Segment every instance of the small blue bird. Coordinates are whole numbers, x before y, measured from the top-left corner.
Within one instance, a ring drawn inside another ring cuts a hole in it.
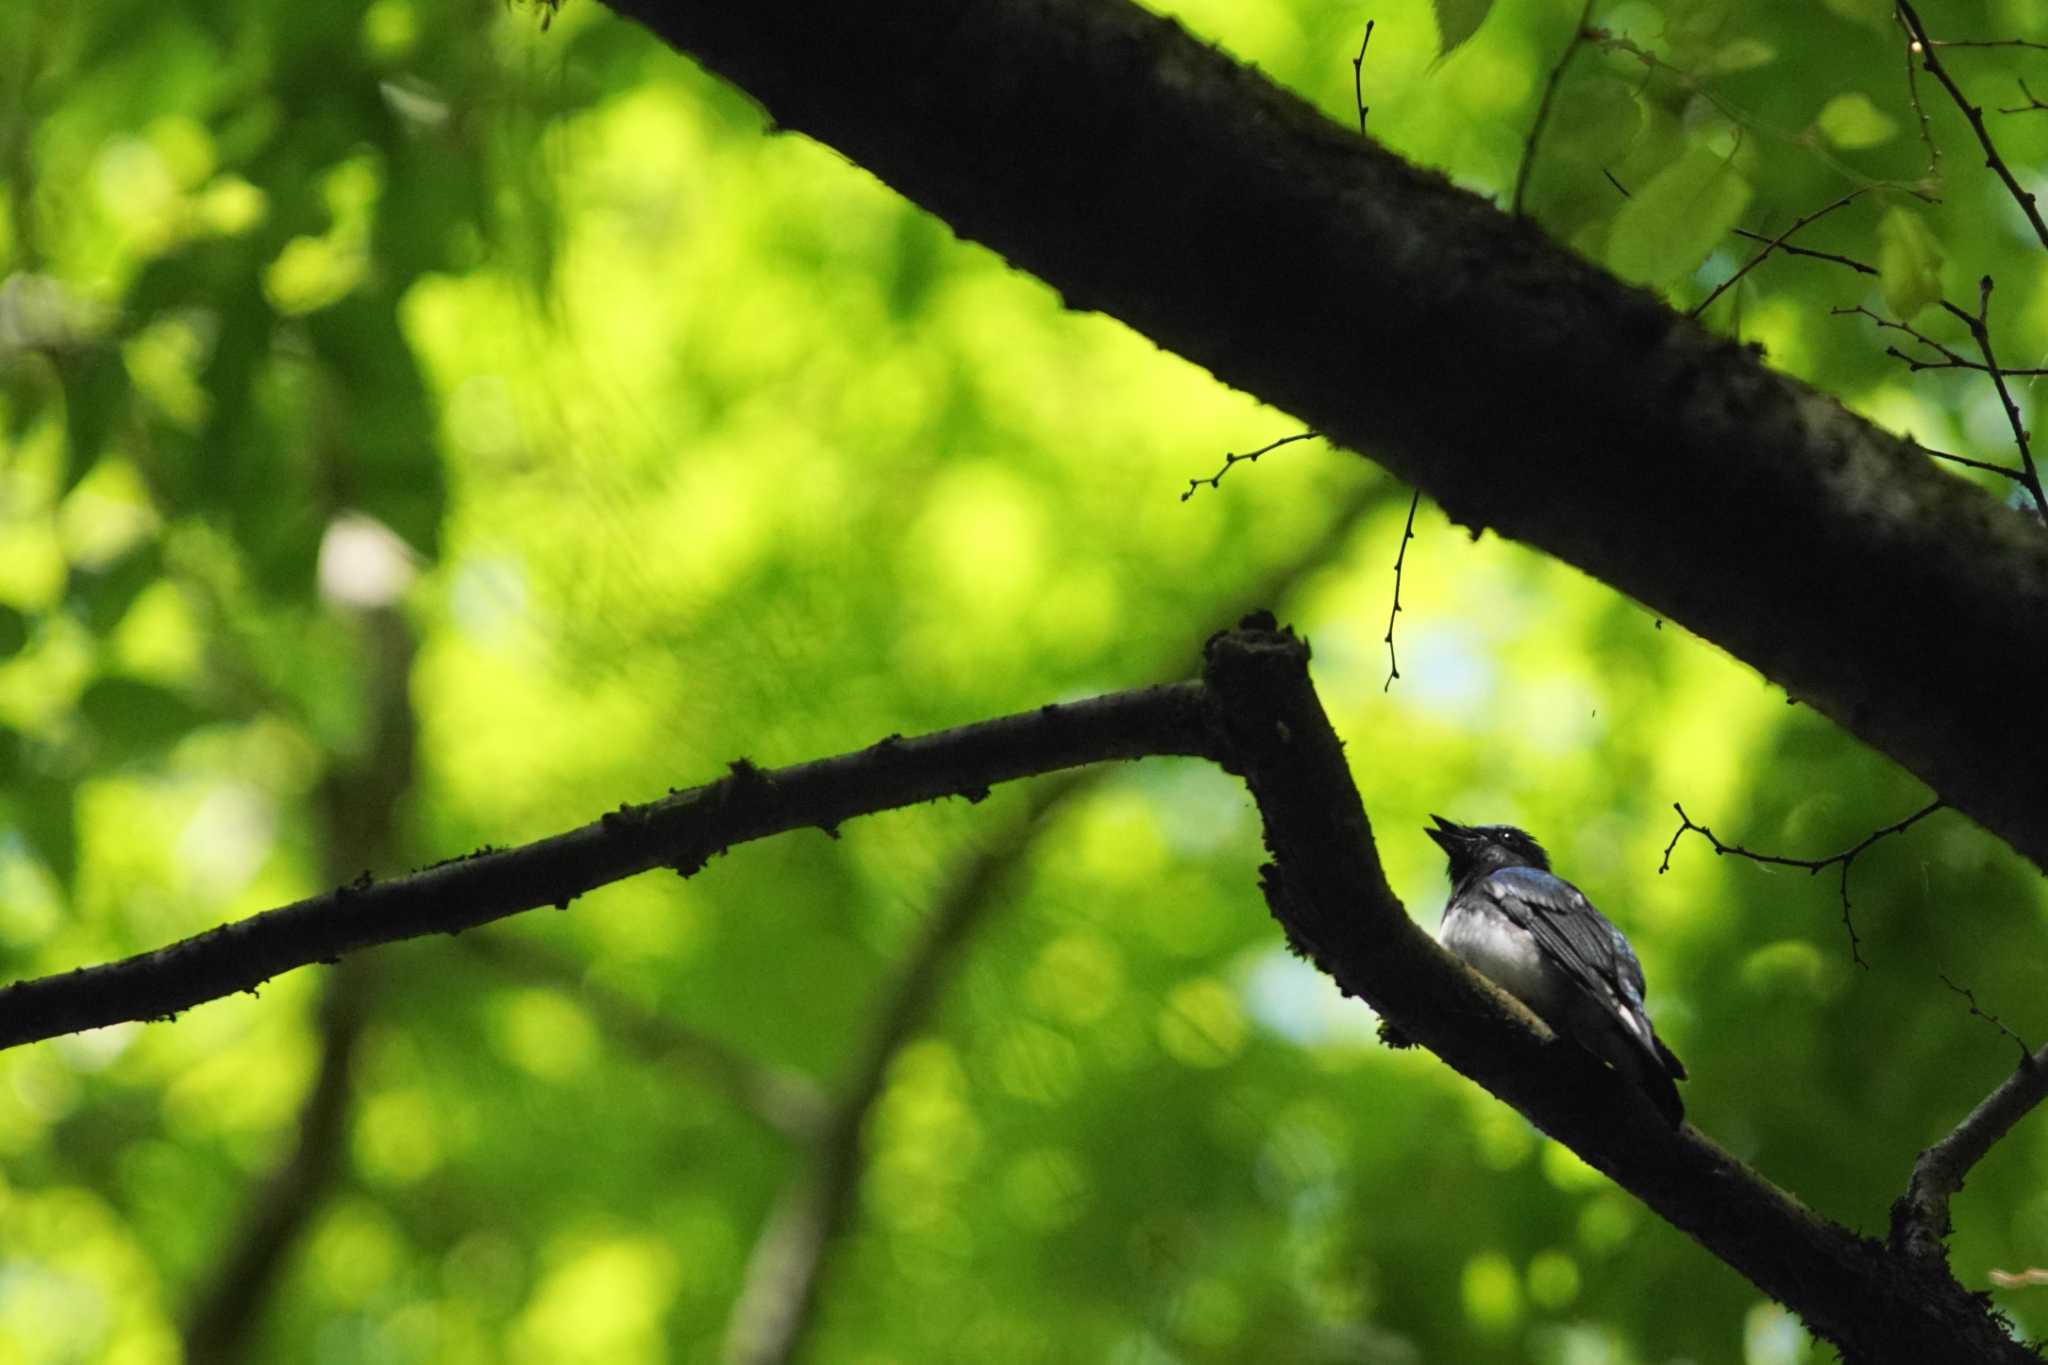
[[[1685,1112],[1674,1080],[1686,1078],[1686,1069],[1656,1034],[1644,1010],[1645,983],[1640,963],[1625,937],[1576,887],[1551,872],[1547,852],[1526,832],[1510,825],[1465,826],[1432,815],[1437,827],[1424,831],[1448,854],[1453,891],[1442,916],[1441,942],[1451,952],[1519,999],[1556,1031],[1607,1062],[1642,1091],[1675,1128]]]

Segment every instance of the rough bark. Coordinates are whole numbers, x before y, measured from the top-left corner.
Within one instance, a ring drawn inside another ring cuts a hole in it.
[[[614,6],[753,95],[777,123],[832,145],[955,228],[1053,285],[1072,307],[1101,310],[1419,484],[1460,523],[1509,535],[1575,564],[1736,655],[1902,765],[2035,862],[2048,867],[2048,768],[2011,737],[2048,691],[2048,538],[2038,524],[1939,469],[1912,448],[1548,241],[1534,228],[1342,128],[1260,75],[1123,0],[753,0],[744,6],[680,0],[613,0]]]

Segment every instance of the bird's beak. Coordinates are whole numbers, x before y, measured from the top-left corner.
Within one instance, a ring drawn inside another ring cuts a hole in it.
[[[1448,820],[1440,815],[1430,816],[1436,823],[1436,828],[1425,827],[1425,833],[1447,853],[1453,852],[1454,848],[1464,843],[1469,832],[1469,828]]]

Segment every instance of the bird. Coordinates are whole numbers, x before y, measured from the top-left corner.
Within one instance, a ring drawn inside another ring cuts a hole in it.
[[[1530,834],[1512,825],[1465,826],[1433,814],[1436,827],[1424,832],[1447,853],[1453,889],[1442,916],[1440,941],[1452,953],[1523,1002],[1557,1032],[1603,1060],[1644,1093],[1674,1129],[1683,1123],[1684,1109],[1675,1081],[1687,1078],[1686,1068],[1657,1035],[1644,1009],[1645,983],[1640,962],[1625,936],[1574,885],[1551,872],[1548,854]]]

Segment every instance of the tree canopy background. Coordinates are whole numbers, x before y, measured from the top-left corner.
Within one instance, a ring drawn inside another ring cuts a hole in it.
[[[2000,843],[1946,811],[1818,876],[1713,857],[1671,806],[1752,849],[1820,857],[1926,805],[1925,788],[1737,663],[1572,569],[1495,537],[1467,538],[1424,501],[1407,544],[1391,686],[1386,632],[1409,492],[1364,461],[1305,441],[1183,490],[1298,425],[1003,265],[597,5],[541,12],[492,4],[33,4],[0,12],[0,648],[0,970],[23,979],[140,951],[349,879],[531,839],[751,761],[773,765],[1188,672],[1202,637],[1262,602],[1306,634],[1398,892],[1429,923],[1445,887],[1425,816],[1524,824],[1636,942],[1695,1123],[1826,1215],[1877,1233],[1914,1157],[2011,1068],[2011,1046],[1973,1005],[2037,1044],[2047,1022],[2040,879]],[[1256,896],[1259,826],[1243,791],[1202,765],[1152,762],[740,847],[689,881],[657,873],[472,936],[398,945],[152,1026],[121,1026],[0,1053],[0,1358],[410,1361],[719,1359],[760,1232],[800,1187],[815,1118],[860,1070],[911,961],[929,1006],[881,1058],[851,1211],[824,1263],[810,1359],[1728,1361],[1774,1365],[1818,1357],[1784,1312],[1501,1104],[1425,1054],[1382,1047],[1369,1014],[1288,953]],[[1692,307],[1795,218],[1863,189],[1797,241],[1880,269],[1774,254],[1705,315],[1876,421],[1945,450],[2011,463],[2012,430],[1980,374],[1905,369],[1858,306],[1968,348],[1931,293],[1969,305],[1988,273],[2006,363],[2048,364],[2048,272],[2023,217],[1923,75],[1933,174],[1888,4],[1633,0],[1601,8],[1559,85],[1523,202],[1553,236]],[[1577,3],[1323,5],[1221,0],[1159,7],[1350,124],[1358,39],[1370,136],[1506,203]],[[2000,1146],[1957,1201],[1953,1264],[1966,1285],[2048,1260],[2048,1133],[2036,1121]],[[1988,47],[1945,54],[1981,104],[2021,106],[2048,83],[2048,52]],[[2011,0],[1927,10],[1941,34],[2048,42],[2048,12]],[[2022,182],[2048,167],[2048,113],[1986,114]],[[2039,1287],[1994,1291],[2023,1331],[2048,1331]],[[959,939],[927,954],[934,915]]]

